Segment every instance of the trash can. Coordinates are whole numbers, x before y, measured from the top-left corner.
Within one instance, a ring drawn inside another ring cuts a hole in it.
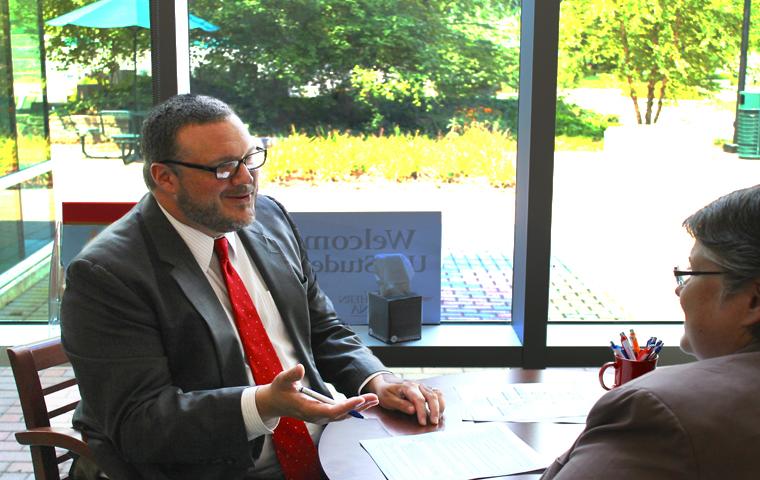
[[[737,120],[737,135],[738,157],[748,159],[760,159],[760,92],[753,92],[745,91],[740,93]]]

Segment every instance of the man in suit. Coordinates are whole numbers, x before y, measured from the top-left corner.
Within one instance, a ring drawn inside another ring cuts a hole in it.
[[[221,101],[205,96],[179,95],[156,107],[143,124],[144,179],[150,191],[133,209],[86,246],[68,268],[62,308],[62,339],[80,385],[82,401],[75,415],[75,425],[85,433],[101,468],[112,478],[216,479],[257,478],[319,478],[315,447],[322,424],[376,404],[416,415],[419,423],[437,423],[445,404],[440,392],[393,376],[337,317],[329,299],[319,287],[296,228],[286,210],[274,199],[258,194],[258,170],[266,160],[266,150],[247,131],[240,119]],[[328,396],[336,396],[326,382],[352,397],[331,405],[316,401],[299,392],[302,385]]]
[[[541,479],[559,480],[628,479],[755,479],[759,477],[756,446],[760,437],[760,410],[757,405],[760,394],[760,296],[760,185],[731,193],[714,201],[685,220],[684,225],[695,240],[686,270],[675,269],[678,296],[685,316],[681,349],[697,357],[698,362],[661,368],[625,384],[604,395],[589,413],[586,427],[573,446],[550,466]]]

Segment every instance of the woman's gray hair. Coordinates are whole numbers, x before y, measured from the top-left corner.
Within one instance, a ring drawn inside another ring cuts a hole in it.
[[[692,236],[705,247],[712,260],[727,272],[724,276],[724,295],[728,296],[739,291],[751,282],[760,278],[760,185],[735,191],[717,199],[690,216],[682,224]]]
[[[144,181],[150,190],[154,189],[155,185],[150,172],[151,164],[168,160],[177,160],[178,149],[176,142],[177,132],[183,127],[189,125],[200,125],[222,121],[236,114],[227,104],[213,97],[191,94],[183,94],[172,97],[154,108],[143,123],[141,137],[141,146],[144,162],[143,173]]]

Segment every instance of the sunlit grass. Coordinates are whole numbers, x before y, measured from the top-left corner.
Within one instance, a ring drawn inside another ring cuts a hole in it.
[[[266,167],[266,175],[270,180],[283,182],[302,180],[314,182],[341,181],[363,178],[376,178],[397,181],[420,179],[430,179],[443,182],[455,182],[470,178],[486,178],[491,185],[499,187],[509,187],[515,185],[515,157],[516,145],[514,139],[505,132],[493,131],[476,125],[467,128],[461,133],[452,132],[439,138],[430,138],[422,135],[398,133],[390,136],[360,136],[339,132],[332,132],[324,136],[315,137],[296,132],[277,141]]]
[[[10,137],[0,137],[0,175],[4,175],[15,170],[16,166],[15,150],[16,146],[15,140]]]
[[[17,141],[10,137],[0,136],[0,175],[4,175],[29,166],[48,160],[50,157],[49,145],[46,138],[38,135],[20,135]]]

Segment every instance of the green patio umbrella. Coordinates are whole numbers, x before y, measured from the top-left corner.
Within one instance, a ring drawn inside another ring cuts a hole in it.
[[[65,14],[47,21],[47,25],[56,26],[73,25],[97,28],[131,28],[133,32],[133,53],[134,75],[133,94],[136,109],[137,93],[136,89],[137,75],[137,27],[150,29],[150,19],[149,0],[101,0],[84,6]],[[191,14],[189,14],[189,29],[199,28],[208,32],[217,31],[219,28],[211,23]]]

